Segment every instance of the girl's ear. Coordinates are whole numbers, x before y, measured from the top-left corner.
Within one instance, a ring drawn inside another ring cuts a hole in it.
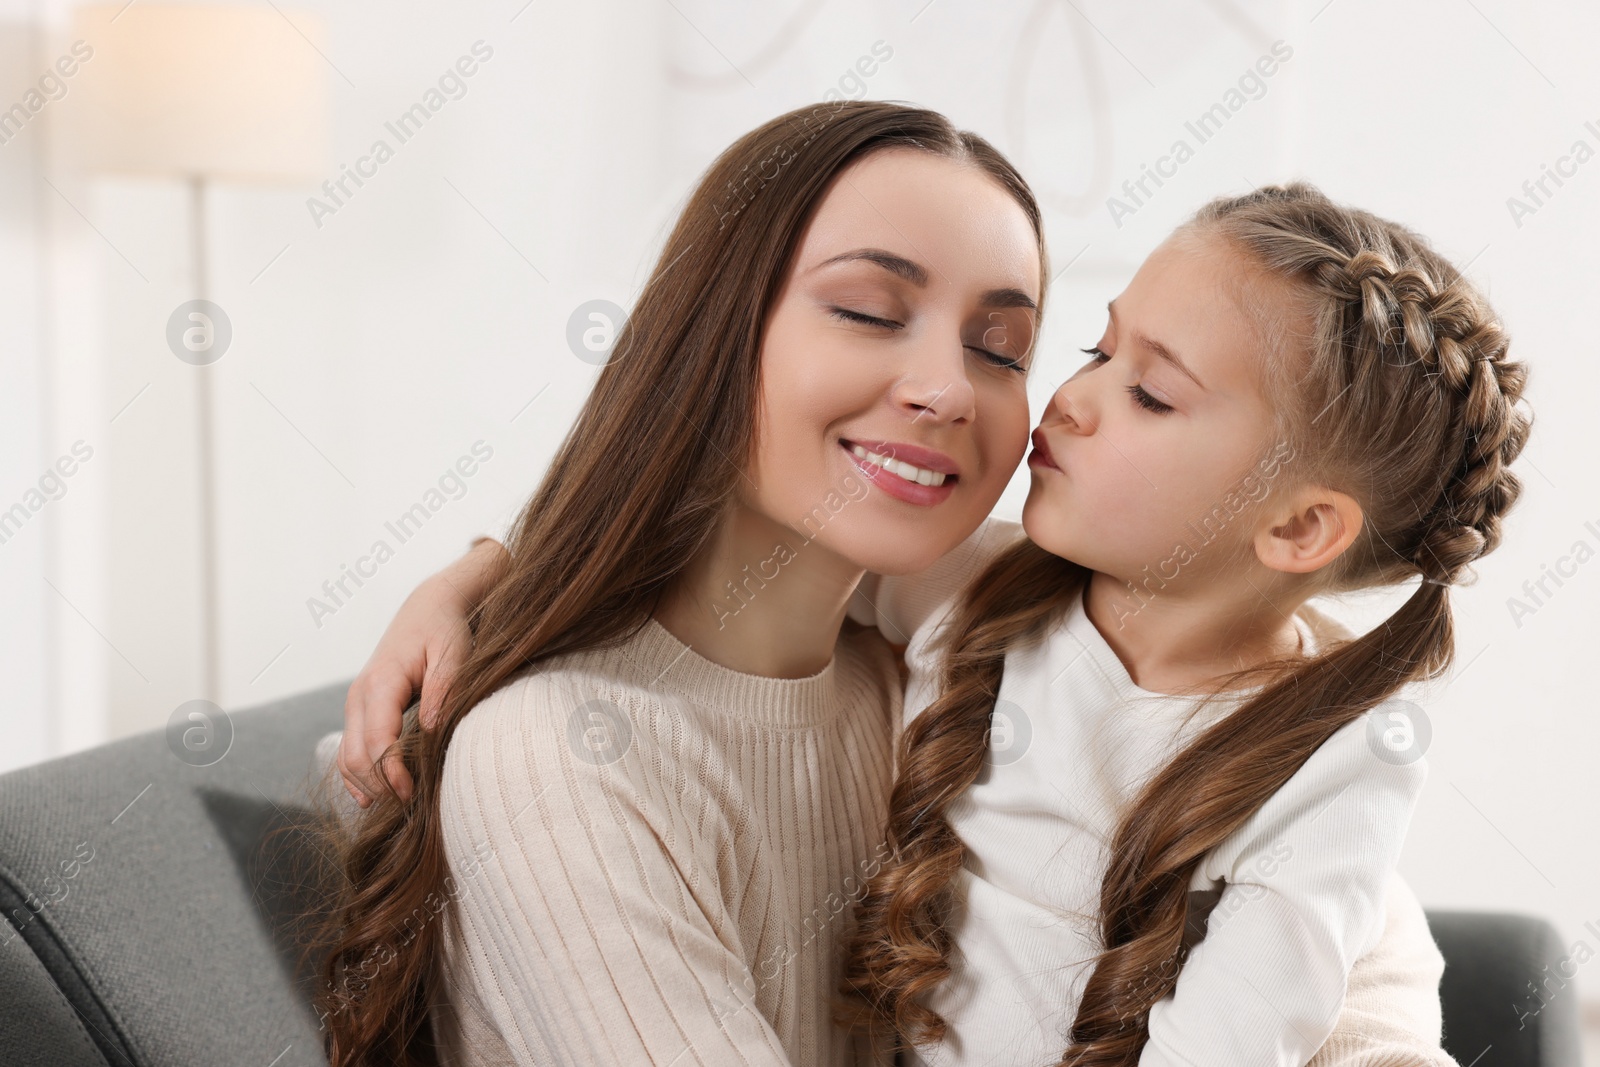
[[[1351,496],[1324,486],[1305,486],[1287,497],[1279,506],[1264,513],[1253,542],[1255,554],[1263,565],[1283,573],[1302,574],[1314,572],[1334,561],[1358,537],[1364,521],[1363,509]]]

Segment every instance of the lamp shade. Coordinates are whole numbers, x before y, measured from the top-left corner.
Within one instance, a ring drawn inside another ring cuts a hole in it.
[[[112,5],[88,5],[74,11],[74,36],[93,48],[92,57],[82,63],[71,89],[73,154],[88,170],[258,181],[301,181],[323,177],[327,132],[327,98],[322,21],[315,14],[266,7]]]

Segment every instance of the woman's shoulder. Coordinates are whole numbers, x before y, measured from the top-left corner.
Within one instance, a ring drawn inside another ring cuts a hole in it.
[[[579,658],[542,667],[513,678],[469,709],[456,725],[445,750],[439,797],[440,823],[454,854],[464,856],[492,843],[524,839],[529,819],[543,824],[588,825],[620,797],[639,792],[625,781],[632,770],[619,765],[630,749],[637,748],[635,720],[627,711],[630,701],[601,667]]]
[[[517,674],[469,709],[458,723],[446,751],[447,771],[452,759],[475,753],[497,754],[501,763],[514,754],[528,763],[546,762],[561,753],[561,744],[574,720],[585,721],[589,713],[602,706],[620,716],[633,699],[637,687],[625,663],[618,665],[615,657],[588,651],[557,656]]]
[[[1424,755],[1432,736],[1426,712],[1415,702],[1424,696],[1424,687],[1412,681],[1337,730],[1306,763],[1315,769],[1356,768],[1393,775],[1409,781],[1417,789],[1426,775],[1427,765]],[[1313,601],[1303,604],[1293,616],[1304,640],[1303,651],[1309,655],[1322,655],[1358,638],[1358,633],[1327,606]]]
[[[1308,654],[1316,654],[1353,639],[1357,636],[1353,630],[1330,610],[1331,605],[1315,600],[1304,602],[1293,615],[1298,630],[1304,639],[1304,651]]]

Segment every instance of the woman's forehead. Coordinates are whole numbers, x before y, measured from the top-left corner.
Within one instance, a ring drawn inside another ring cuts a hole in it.
[[[797,268],[806,271],[854,249],[881,249],[921,267],[931,283],[970,284],[987,288],[1013,287],[1028,293],[1037,301],[1042,283],[1038,239],[1022,205],[996,180],[980,168],[931,153],[907,149],[885,149],[851,164],[835,179],[810,222],[797,251]]]

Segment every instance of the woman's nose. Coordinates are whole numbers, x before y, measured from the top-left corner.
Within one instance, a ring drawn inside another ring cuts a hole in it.
[[[975,392],[962,362],[954,362],[947,359],[918,360],[894,386],[894,400],[899,407],[912,413],[912,421],[933,420],[941,424],[968,421],[975,416]]]

